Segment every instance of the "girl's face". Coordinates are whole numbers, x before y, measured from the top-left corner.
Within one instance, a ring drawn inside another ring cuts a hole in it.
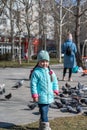
[[[41,60],[43,61],[39,61],[39,66],[45,68],[47,68],[49,66],[49,62],[46,60]]]

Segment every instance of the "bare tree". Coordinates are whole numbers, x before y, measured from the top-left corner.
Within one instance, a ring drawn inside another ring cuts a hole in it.
[[[77,56],[77,64],[80,66],[82,66],[81,52],[80,49],[80,37],[81,29],[80,31],[81,26],[82,22],[81,24],[81,18],[83,14],[84,16],[84,13],[87,9],[83,9],[83,12],[81,9],[82,4],[86,1],[79,0],[74,3],[73,2],[72,0],[71,1],[61,0],[60,1],[56,0],[57,2],[57,6],[54,6],[53,10],[55,21],[56,19],[59,26],[59,37],[60,35],[59,40],[60,38],[58,46],[60,47],[58,49],[59,53],[58,58],[59,56],[59,61],[61,61],[61,56],[60,58],[61,52],[61,48],[60,48],[62,40],[63,37],[62,37],[64,33],[65,32],[61,30],[64,29],[61,27],[68,27],[67,30],[72,31],[70,26],[70,30],[69,29],[69,24],[70,22],[72,27],[74,21],[73,32],[73,34],[75,29],[75,40],[77,47],[78,51]],[[52,4],[55,5],[55,1],[52,1]],[[76,4],[77,2],[77,6]],[[69,14],[70,12],[70,16]],[[68,20],[67,18],[68,16]],[[72,20],[73,18],[73,22]]]
[[[28,37],[27,36],[28,40],[28,63],[31,59],[31,55],[32,51],[31,53],[32,49],[32,36],[33,26],[36,22],[37,20],[37,16],[35,19],[34,12],[35,14],[34,10],[35,12],[34,8],[35,9],[37,5],[34,1],[30,0],[20,0],[21,5],[22,4],[24,12],[22,15],[23,23],[24,24],[27,31]]]
[[[10,13],[10,19],[11,31],[11,36],[12,48],[12,60],[15,61],[15,57],[14,48],[14,19],[12,13],[13,5],[14,1],[10,0],[10,9],[9,7],[10,11],[9,9]]]
[[[2,6],[7,8],[9,11],[9,13],[5,11],[4,10],[5,15],[9,18],[10,22],[11,30],[12,48],[12,58],[14,61],[14,24],[16,25],[17,29],[17,31],[21,32],[25,29],[28,35],[28,55],[29,61],[31,58],[31,53],[32,39],[32,35],[34,35],[34,37],[39,37],[40,40],[41,38],[41,43],[39,49],[46,49],[46,39],[48,36],[48,34],[52,32],[54,36],[56,42],[58,58],[58,61],[61,62],[61,45],[67,32],[67,30],[71,31],[74,35],[75,32],[75,41],[77,45],[78,51],[80,54],[80,47],[81,27],[82,17],[87,9],[81,10],[81,5],[82,7],[83,1],[81,0],[75,1],[75,5],[73,2],[73,0],[44,0],[46,1],[40,0],[36,1],[32,0],[18,0],[20,1],[14,0],[7,0],[9,1],[2,0],[3,4]],[[21,49],[20,50],[19,53],[19,60],[21,63]],[[53,18],[53,21],[50,22],[49,18],[47,17],[52,16],[51,18]],[[19,44],[20,48],[21,48],[21,38],[20,39]],[[37,30],[35,33],[34,27],[36,27],[37,24]],[[35,17],[35,13],[37,13],[37,14]],[[36,26],[33,26],[34,25]]]
[[[6,15],[6,16],[10,21],[10,26],[11,28],[10,33],[11,37],[12,49],[11,51],[12,55],[12,61],[15,61],[15,57],[14,48],[14,17],[13,10],[14,2],[16,1],[12,0],[7,0],[9,1],[2,0],[2,2],[5,6],[4,10],[2,11],[4,11],[4,15]],[[7,12],[7,10],[8,10],[8,11]]]
[[[80,45],[80,40],[81,28],[80,30],[81,26],[81,18],[83,14],[84,16],[84,13],[87,9],[84,9],[82,12],[81,7],[82,1],[80,0],[77,1],[76,12],[76,16],[75,14],[76,22],[75,35],[75,43],[76,41],[78,51],[76,56],[77,58],[77,62],[78,66],[83,66],[82,63],[82,58],[81,51],[80,48],[81,50]]]
[[[55,0],[53,0],[52,2],[51,0],[51,4],[54,20],[56,25],[56,29],[57,29],[59,30],[55,32],[57,32],[56,37],[57,35],[56,40],[57,46],[58,60],[60,63],[61,61],[61,46],[63,39],[62,41],[63,37],[64,31],[61,30],[63,30],[63,26],[67,25],[67,24],[69,20],[66,19],[67,15],[68,15],[69,11],[72,7],[73,6],[68,3],[70,3],[69,0],[67,5],[65,0],[62,0],[58,1],[56,0],[56,1],[55,3]]]

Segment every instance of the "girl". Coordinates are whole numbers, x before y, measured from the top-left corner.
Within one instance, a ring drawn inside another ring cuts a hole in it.
[[[34,102],[38,102],[39,109],[40,113],[40,119],[39,130],[51,130],[50,126],[49,125],[48,116],[49,104],[53,102],[54,102],[54,92],[57,96],[59,91],[57,76],[56,78],[56,76],[54,72],[50,69],[49,64],[50,58],[48,52],[44,50],[43,50],[41,51],[40,51],[37,57],[38,64],[37,62],[37,64],[33,69],[30,75],[30,84],[32,97]]]

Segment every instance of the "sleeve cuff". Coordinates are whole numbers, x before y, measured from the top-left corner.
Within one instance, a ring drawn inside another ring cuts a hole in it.
[[[38,98],[38,94],[32,94],[32,98]]]
[[[57,96],[59,94],[58,90],[54,90],[54,92]]]

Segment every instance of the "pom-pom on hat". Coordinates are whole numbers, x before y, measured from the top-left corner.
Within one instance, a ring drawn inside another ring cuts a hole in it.
[[[38,61],[45,60],[50,61],[50,58],[48,52],[44,50],[41,50],[38,55],[37,58]]]

